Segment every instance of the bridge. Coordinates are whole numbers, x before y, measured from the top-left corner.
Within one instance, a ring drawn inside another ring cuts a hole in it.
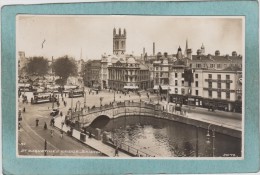
[[[217,132],[239,138],[241,138],[241,130],[239,130],[207,121],[203,121],[198,119],[190,118],[192,117],[187,117],[184,111],[176,111],[181,109],[178,109],[173,106],[167,108],[167,110],[164,110],[164,107],[159,104],[155,104],[149,103],[143,101],[137,102],[126,101],[122,102],[116,102],[106,105],[99,107],[92,107],[94,108],[85,107],[77,110],[77,108],[71,112],[71,110],[69,110],[66,116],[66,120],[72,124],[80,129],[88,126],[96,120],[100,118],[113,119],[120,117],[142,116],[153,117],[170,120],[191,125],[201,128],[207,129],[210,124],[214,126],[214,130]]]

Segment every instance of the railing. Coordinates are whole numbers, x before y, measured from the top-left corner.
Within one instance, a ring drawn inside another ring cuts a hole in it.
[[[86,113],[82,112],[86,109],[84,109],[80,111],[74,111],[71,118],[71,114],[68,114],[68,116],[71,120],[78,121],[83,125],[89,122],[92,122],[87,119],[88,115],[94,114],[99,112],[113,110],[113,117],[115,117],[125,115],[129,116],[130,115],[141,115],[152,116],[167,119],[174,120],[177,118],[174,116],[179,115],[181,116],[185,114],[184,113],[180,111],[177,115],[176,111],[175,113],[169,113],[165,111],[163,111],[161,106],[157,104],[151,104],[143,102],[131,102],[127,101],[125,102],[121,102],[114,104],[105,105],[101,107],[97,107],[90,109],[88,109]]]
[[[156,157],[157,155],[156,153],[152,153],[148,152],[150,153],[141,150],[132,146],[128,145],[124,143],[121,143],[118,148],[123,152],[125,152],[133,156],[140,157]],[[113,147],[116,148],[117,146],[114,142],[110,141],[105,141],[104,143]]]

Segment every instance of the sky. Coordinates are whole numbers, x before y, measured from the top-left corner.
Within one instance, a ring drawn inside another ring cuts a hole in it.
[[[90,59],[100,59],[102,54],[106,53],[108,55],[113,53],[113,28],[124,30],[125,27],[127,33],[126,46],[126,53],[140,56],[144,48],[148,55],[152,55],[152,50],[153,42],[155,42],[155,48],[156,52],[168,52],[168,54],[176,54],[179,46],[185,51],[186,40],[188,40],[188,46],[192,49],[193,54],[204,44],[206,54],[214,54],[216,50],[220,50],[221,55],[231,55],[232,51],[237,51],[237,53],[243,55],[244,47],[244,25],[241,17],[209,17],[153,16],[145,16],[105,15],[107,16],[98,15],[94,16],[90,15],[79,15],[69,16],[62,15],[56,16],[52,15],[18,15],[16,19],[16,24],[17,51],[24,51],[26,57],[39,56],[43,56],[50,59],[52,56],[55,58],[67,55],[73,57],[77,60],[81,58],[85,60]]]

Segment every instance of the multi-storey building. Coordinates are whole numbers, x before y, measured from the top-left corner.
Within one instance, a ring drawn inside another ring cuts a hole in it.
[[[118,90],[124,90],[122,89],[129,90],[145,89],[149,88],[149,69],[145,66],[139,62],[138,63],[132,55],[122,55],[116,60],[112,60],[112,64],[108,67],[108,73],[109,77],[108,82],[108,86],[113,89]]]
[[[85,65],[84,76],[84,84],[89,87],[99,88],[101,85],[100,80],[101,64],[101,60],[90,60],[88,61],[87,61]]]
[[[170,66],[167,53],[166,53],[162,56],[159,52],[157,55],[157,60],[155,61],[153,61],[153,73],[154,83],[153,81],[154,87],[152,88],[156,90],[159,89],[159,85],[161,87],[163,91],[167,91],[167,90],[169,87],[169,76]]]
[[[171,72],[170,87],[170,102],[186,104],[187,105],[198,106],[208,108],[214,107],[215,109],[236,112],[242,112],[242,72],[240,71],[213,70],[207,69],[208,70],[198,69],[191,69],[185,66],[177,65],[179,66],[174,66]],[[191,81],[187,81],[187,76],[190,70],[192,71],[192,77]]]
[[[18,76],[25,76],[26,74],[25,67],[28,61],[28,60],[25,56],[25,52],[21,51],[19,51],[18,54]]]
[[[108,86],[108,57],[106,55],[102,55],[101,62],[101,71],[100,75],[101,81],[101,89],[106,89]]]
[[[222,70],[228,67],[237,67],[242,68],[242,56],[236,54],[238,53],[234,52],[236,51],[232,52],[232,56],[227,55],[223,56],[220,56],[220,52],[217,50],[215,53],[215,55],[209,55],[211,54],[206,55],[202,55],[200,50],[198,53],[197,51],[197,55],[192,55],[192,59],[188,59],[188,65],[191,67],[189,68],[209,69]]]
[[[185,65],[181,64],[174,64],[176,65],[172,65],[170,72],[169,87],[169,93],[170,99],[168,99],[172,102],[177,103],[183,102],[184,97],[188,94],[189,85],[187,80],[186,82],[184,76],[185,71],[187,68]]]

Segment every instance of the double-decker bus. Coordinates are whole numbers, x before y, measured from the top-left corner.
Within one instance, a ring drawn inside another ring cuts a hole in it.
[[[45,93],[43,94],[37,94],[32,97],[34,98],[31,98],[31,104],[38,104],[42,103],[55,102],[57,101],[57,98],[55,97],[50,93]]]
[[[84,91],[82,90],[71,90],[69,93],[69,98],[82,97],[84,97]]]

